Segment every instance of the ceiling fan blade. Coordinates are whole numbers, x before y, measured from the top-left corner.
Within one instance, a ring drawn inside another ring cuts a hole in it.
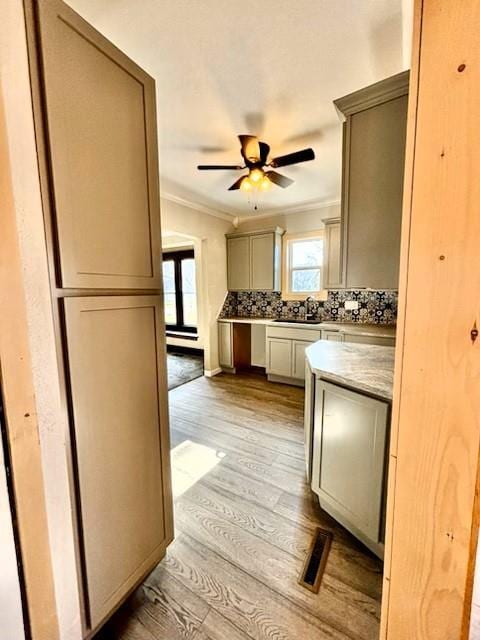
[[[198,165],[197,168],[199,170],[239,170],[244,168],[246,168],[239,165]]]
[[[265,174],[271,182],[283,188],[289,187],[295,181],[275,171],[267,171]]]
[[[308,148],[292,153],[288,154],[275,158],[270,162],[270,166],[276,168],[295,164],[315,159],[315,155],[313,149]]]
[[[247,165],[252,164],[259,162],[261,158],[261,154],[260,145],[257,137],[250,135],[238,135],[241,145],[241,153]]]
[[[240,189],[241,185],[243,181],[247,176],[243,176],[240,178],[234,183],[230,186],[228,190],[236,190]]]
[[[270,151],[270,147],[267,143],[263,142],[259,142],[260,154],[260,161],[262,162],[262,166],[266,164],[268,155]]]

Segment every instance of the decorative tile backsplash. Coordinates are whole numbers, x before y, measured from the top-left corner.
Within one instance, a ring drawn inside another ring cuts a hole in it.
[[[282,300],[280,293],[258,291],[228,292],[220,317],[253,317],[297,319],[304,318],[307,312],[312,313],[314,318],[320,321],[330,321],[386,324],[395,324],[397,315],[397,308],[398,292],[394,290],[383,291],[373,290],[360,290],[343,289],[328,291],[328,299],[324,301],[309,301],[307,310],[304,300],[293,301]],[[351,300],[359,302],[359,308],[355,310],[345,310],[345,302]]]

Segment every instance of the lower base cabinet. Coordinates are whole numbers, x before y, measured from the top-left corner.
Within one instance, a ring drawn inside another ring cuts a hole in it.
[[[315,384],[315,398],[312,473],[312,490],[318,495],[321,507],[330,514],[377,555],[383,558],[384,546],[384,519],[387,449],[389,429],[390,404],[324,381],[317,378]]]
[[[307,347],[320,339],[320,330],[307,328],[267,326],[266,337],[266,372],[271,380],[299,385],[303,385],[305,378],[305,351]]]

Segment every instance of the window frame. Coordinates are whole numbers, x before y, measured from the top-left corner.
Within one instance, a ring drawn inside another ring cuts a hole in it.
[[[302,300],[309,296],[319,299],[324,299],[324,290],[323,286],[324,282],[325,251],[325,234],[323,229],[319,229],[313,231],[290,234],[285,234],[283,238],[283,258],[282,281],[282,298],[286,300]],[[312,240],[322,240],[323,246],[323,259],[321,263],[318,267],[307,266],[296,268],[292,268],[291,264],[292,244],[298,242]],[[295,271],[316,269],[320,269],[320,288],[315,291],[292,291],[291,287],[292,279],[292,272]]]
[[[181,266],[182,260],[189,259],[194,259],[195,263],[195,278],[196,276],[196,265],[194,249],[181,249],[183,250],[167,251],[162,252],[162,270],[164,262],[173,261],[174,265],[175,297],[176,319],[176,324],[169,324],[165,321],[166,330],[169,331],[183,333],[198,333],[198,303],[197,306],[197,325],[184,325],[183,295],[182,276],[182,270]],[[162,288],[163,286],[163,274],[162,276]],[[197,304],[198,302],[198,293],[197,295]]]

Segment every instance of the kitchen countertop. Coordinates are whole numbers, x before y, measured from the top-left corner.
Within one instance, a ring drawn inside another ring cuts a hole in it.
[[[271,318],[264,318],[232,317],[230,318],[219,318],[218,321],[233,323],[258,324],[283,327],[300,328],[306,328],[311,329],[337,331],[341,333],[350,333],[358,335],[377,337],[384,337],[388,338],[395,337],[396,330],[396,326],[392,325],[386,325],[359,323],[333,322],[305,323],[294,323],[286,321],[276,321]]]
[[[395,349],[391,347],[321,340],[306,348],[306,356],[314,374],[329,382],[335,383],[391,401],[393,390],[394,356]]]

